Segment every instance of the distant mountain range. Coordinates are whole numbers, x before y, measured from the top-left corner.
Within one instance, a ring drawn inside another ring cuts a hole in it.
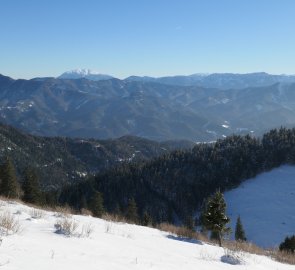
[[[126,135],[132,135],[160,141],[165,140],[186,139],[196,142],[211,141],[221,137],[225,137],[233,133],[243,134],[245,133],[260,134],[269,129],[283,125],[289,127],[295,125],[295,77],[284,75],[271,75],[264,73],[240,74],[201,74],[161,78],[137,77],[130,77],[124,80],[109,78],[99,80],[85,79],[92,72],[80,70],[78,73],[83,77],[74,79],[46,78],[39,78],[28,80],[16,80],[0,75],[0,121],[14,126],[36,135],[78,137],[103,139],[120,137]]]
[[[167,76],[163,77],[135,76],[126,77],[125,81],[146,82],[152,82],[169,85],[188,86],[199,86],[207,88],[230,89],[241,89],[249,87],[257,87],[268,86],[277,83],[291,83],[295,82],[295,75],[274,75],[263,72],[259,72],[255,73],[242,74],[226,73],[198,73],[190,75]],[[110,75],[101,74],[98,72],[93,71],[89,69],[75,69],[64,73],[57,78],[62,79],[79,79],[83,78],[96,81],[111,79],[116,78]]]
[[[241,89],[249,87],[257,87],[268,86],[277,83],[291,83],[295,82],[295,76],[291,75],[273,75],[262,72],[257,73],[241,74],[224,73],[202,74],[195,74],[187,76],[176,76],[153,78],[155,77],[146,77],[132,76],[125,79],[129,81],[153,82],[157,82],[163,84],[171,85],[190,86],[200,86],[208,88],[229,89]]]

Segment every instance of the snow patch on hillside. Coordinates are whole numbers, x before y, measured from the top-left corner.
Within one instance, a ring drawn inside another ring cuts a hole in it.
[[[234,232],[237,216],[240,215],[248,240],[265,247],[277,246],[283,241],[286,236],[295,234],[295,216],[294,212],[295,206],[295,166],[284,166],[259,175],[258,176],[243,183],[237,188],[225,193],[225,197],[228,208],[227,212],[230,217],[232,222],[231,226]]]
[[[186,269],[219,270],[232,268],[239,269],[267,270],[278,269],[294,269],[294,266],[281,264],[263,256],[244,254],[242,263],[237,265],[229,265],[233,262],[226,257],[223,249],[197,241],[189,241],[155,229],[122,223],[115,223],[87,216],[71,216],[78,226],[77,231],[72,237],[61,234],[57,234],[54,226],[61,217],[58,213],[44,211],[39,215],[39,211],[34,211],[29,207],[20,203],[0,201],[0,214],[9,211],[21,225],[21,233],[3,237],[0,259],[1,268],[6,270],[13,269],[29,270],[33,269],[52,270],[79,270],[83,269],[92,270],[103,269],[120,270],[143,269],[162,269],[173,270]],[[93,230],[92,234],[88,237],[81,233],[83,225]]]

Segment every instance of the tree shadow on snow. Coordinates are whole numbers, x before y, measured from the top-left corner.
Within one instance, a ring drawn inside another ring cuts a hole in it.
[[[194,244],[203,245],[203,243],[201,241],[194,239],[183,237],[173,235],[169,235],[165,237],[169,238],[167,239],[171,239],[173,240],[185,242]]]

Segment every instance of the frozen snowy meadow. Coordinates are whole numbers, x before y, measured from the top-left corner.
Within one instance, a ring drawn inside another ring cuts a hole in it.
[[[113,270],[118,269],[165,269],[169,270],[178,269],[206,269],[211,270],[218,269],[294,269],[294,266],[281,264],[266,257],[242,253],[237,255],[229,254],[222,248],[197,241],[188,241],[155,229],[123,223],[116,223],[88,216],[70,216],[49,211],[37,210],[17,202],[0,201],[0,216],[8,212],[20,226],[15,234],[3,234],[0,249],[0,269],[13,269],[26,270],[37,269],[48,270],[103,269]],[[66,219],[71,223],[70,234],[65,234],[59,230],[58,224]],[[85,232],[90,228],[89,235]]]

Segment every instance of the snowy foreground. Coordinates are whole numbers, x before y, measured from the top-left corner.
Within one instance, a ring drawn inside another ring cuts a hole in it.
[[[232,221],[231,227],[234,231],[237,216],[240,215],[248,240],[264,247],[272,247],[277,246],[283,241],[286,236],[295,235],[295,166],[281,166],[281,167],[259,175],[255,178],[246,181],[237,188],[225,193],[225,198],[227,205],[227,213]]]
[[[1,269],[10,269],[29,270],[36,269],[49,270],[102,269],[108,269],[112,270],[121,269],[165,269],[169,270],[176,269],[208,269],[212,270],[227,269],[294,269],[294,266],[281,264],[265,257],[247,254],[243,254],[241,263],[237,265],[230,265],[222,248],[198,242],[185,241],[167,233],[154,229],[133,225],[108,222],[103,220],[84,216],[72,216],[79,223],[79,227],[76,231],[77,235],[69,237],[55,233],[54,225],[60,217],[55,212],[45,212],[38,218],[32,218],[35,214],[30,207],[14,202],[0,202],[0,214],[10,212],[19,222],[21,226],[21,232],[16,234],[2,237],[3,241],[0,247],[0,259]],[[89,236],[78,237],[83,224],[85,229],[90,227],[95,231]]]

